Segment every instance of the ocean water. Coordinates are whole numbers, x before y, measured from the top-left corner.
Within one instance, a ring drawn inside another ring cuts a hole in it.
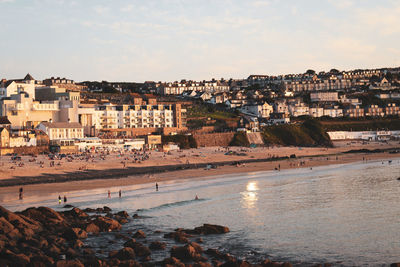
[[[258,172],[225,176],[207,180],[175,181],[160,183],[158,193],[153,184],[111,188],[112,194],[111,200],[106,197],[108,188],[84,191],[68,192],[69,204],[82,208],[109,206],[115,211],[126,210],[129,214],[138,213],[142,219],[132,221],[124,226],[121,233],[129,236],[133,232],[140,228],[148,234],[148,242],[159,239],[165,233],[179,227],[192,228],[207,223],[218,224],[228,226],[232,232],[223,235],[203,237],[203,248],[216,248],[252,262],[258,262],[266,258],[279,261],[289,261],[300,266],[328,262],[338,266],[383,266],[395,262],[400,262],[400,183],[397,179],[400,175],[400,159],[393,159],[391,164],[387,160],[318,167],[265,172]],[[47,196],[38,196],[18,202],[5,201],[7,196],[3,197],[3,205],[12,210],[20,210],[30,206],[48,206],[62,211],[62,206],[57,204],[58,192]],[[92,237],[85,241],[97,249],[100,255],[106,256],[109,250],[121,248],[123,241],[115,241],[115,233],[107,233],[97,237]],[[168,251],[154,253],[151,258],[158,260],[168,256]],[[122,199],[118,198],[118,192],[122,188]],[[175,245],[174,241],[168,241],[168,247]],[[194,200],[196,193],[200,200]]]

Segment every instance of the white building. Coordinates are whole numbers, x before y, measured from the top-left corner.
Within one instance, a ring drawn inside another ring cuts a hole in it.
[[[51,141],[56,140],[63,140],[82,139],[84,136],[83,128],[80,123],[74,122],[41,122],[36,128],[46,133]]]
[[[244,113],[249,115],[254,116],[261,118],[269,118],[271,113],[273,112],[273,107],[267,103],[263,103],[265,104],[253,104],[255,105],[248,104],[241,107],[240,111]]]
[[[312,102],[337,102],[338,100],[338,92],[313,92],[311,93],[310,94],[310,98]]]
[[[324,116],[324,108],[318,107],[310,107],[309,110],[309,115],[312,117],[320,117]]]
[[[176,127],[180,128],[182,124],[177,122],[176,115],[178,112],[180,117],[180,105],[159,105],[147,105],[143,106],[139,105],[118,105],[108,104],[106,105],[80,105],[78,111],[79,121],[85,129],[85,133],[89,134],[93,132],[92,130],[109,129],[140,128],[155,128]]]
[[[30,97],[34,99],[35,97],[35,81],[30,74],[27,74],[24,79],[20,80],[13,80],[5,81],[0,84],[0,99],[5,97],[9,97],[12,95],[21,94],[19,93],[23,92],[27,93]]]

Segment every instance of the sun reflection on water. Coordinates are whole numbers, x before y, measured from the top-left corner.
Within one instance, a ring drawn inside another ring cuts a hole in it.
[[[244,207],[248,209],[253,209],[256,207],[256,203],[258,199],[258,195],[257,191],[259,190],[257,182],[251,181],[252,182],[248,182],[246,186],[246,191],[242,192],[242,202]]]

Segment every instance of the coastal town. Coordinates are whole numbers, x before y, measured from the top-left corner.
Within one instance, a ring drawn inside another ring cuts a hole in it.
[[[177,142],[178,136],[183,136],[187,139],[194,140],[188,147],[229,146],[238,132],[245,132],[248,145],[259,146],[266,146],[265,138],[260,133],[275,125],[296,124],[309,118],[331,122],[356,122],[372,120],[398,119],[400,112],[400,68],[381,68],[383,69],[340,71],[332,68],[329,72],[308,70],[304,73],[278,76],[260,75],[251,75],[245,79],[239,79],[199,81],[184,80],[171,82],[82,82],[78,83],[66,78],[50,78],[36,81],[30,73],[21,79],[2,79],[0,85],[0,132],[1,136],[0,155],[15,155],[49,153],[72,153],[92,151],[153,150],[166,151],[184,149],[182,142]],[[385,141],[399,138],[399,131],[384,126],[380,128],[369,129],[328,132],[331,140],[343,140],[350,139],[371,141],[380,140]]]

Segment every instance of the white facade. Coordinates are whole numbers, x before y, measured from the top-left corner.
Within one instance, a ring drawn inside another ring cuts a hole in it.
[[[245,105],[241,107],[241,111],[246,114],[252,115],[258,117],[265,118],[269,118],[271,113],[273,112],[273,107],[267,103],[263,103],[265,104],[253,105]]]
[[[78,139],[82,139],[84,136],[83,128],[80,124],[75,122],[71,123],[65,122],[57,122],[53,123],[49,122],[41,122],[37,127],[37,129],[41,130],[46,133],[51,141],[54,140]]]
[[[155,128],[174,127],[174,111],[171,105],[151,105],[141,106],[137,105],[131,106],[126,105],[118,106],[109,104],[111,105],[95,106],[87,106],[81,105],[78,111],[79,121],[85,129],[85,133],[88,133],[93,126],[96,130],[103,129],[112,129],[135,128]]]
[[[320,117],[324,116],[324,109],[322,108],[316,107],[312,107],[310,108],[309,109],[309,115],[312,117]]]

